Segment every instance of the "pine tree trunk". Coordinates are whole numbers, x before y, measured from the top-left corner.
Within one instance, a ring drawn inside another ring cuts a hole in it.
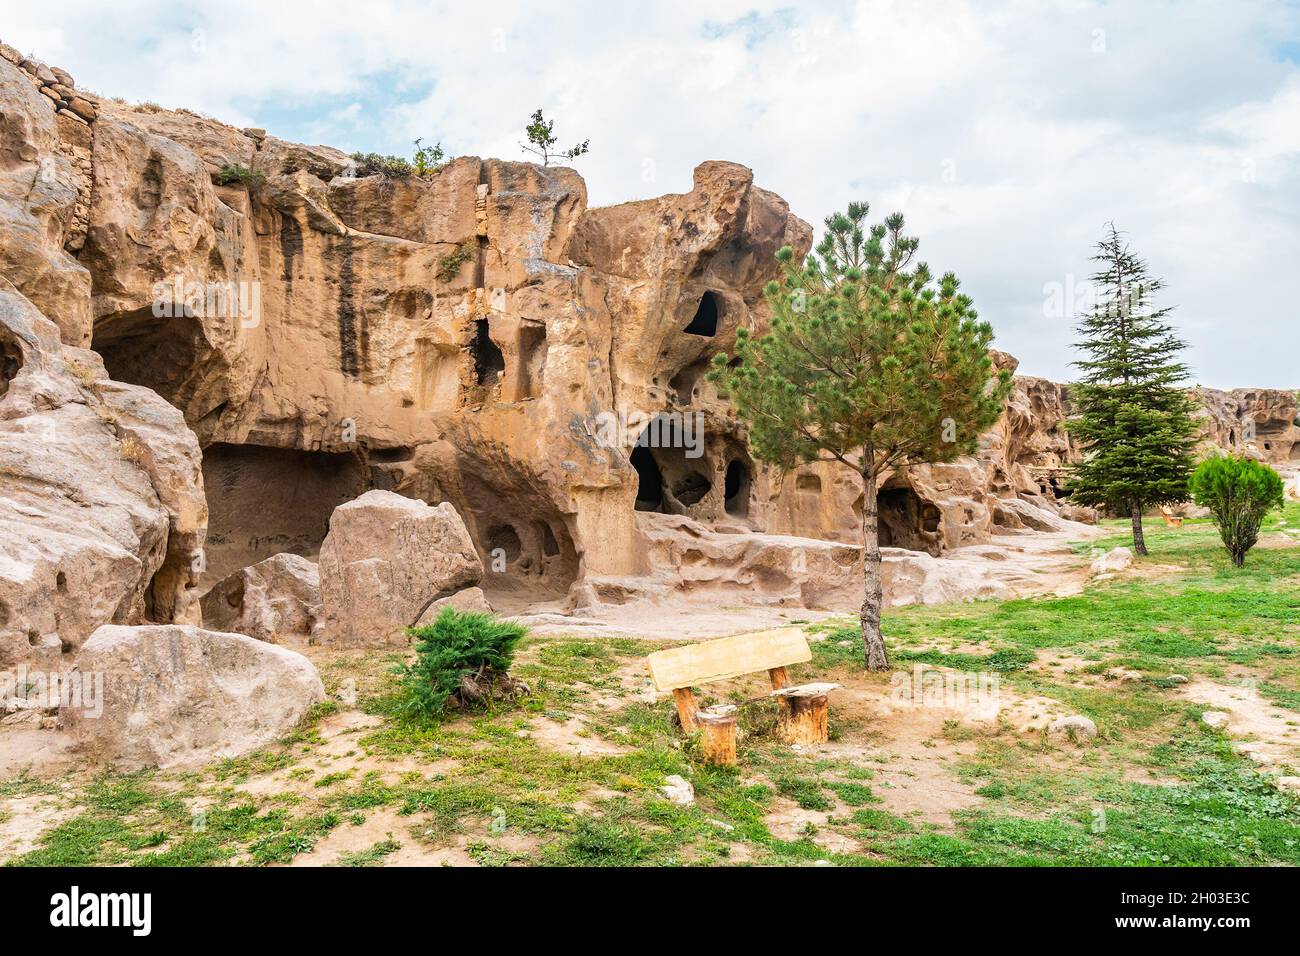
[[[860,613],[860,620],[867,670],[884,671],[890,668],[880,627],[883,592],[881,569],[881,556],[878,539],[878,496],[877,481],[873,461],[874,454],[869,448],[864,459],[862,524],[864,587],[864,597]]]
[[[1137,555],[1146,556],[1148,553],[1144,538],[1141,506],[1137,503],[1133,503],[1131,513],[1132,527],[1134,550]]]

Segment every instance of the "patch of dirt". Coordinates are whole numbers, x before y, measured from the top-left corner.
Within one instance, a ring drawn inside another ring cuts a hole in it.
[[[549,750],[585,757],[611,756],[628,753],[631,749],[602,739],[592,731],[581,717],[573,717],[563,723],[540,715],[530,719],[528,734],[533,741]]]
[[[1184,686],[1182,692],[1186,698],[1209,709],[1229,713],[1229,719],[1225,729],[1227,733],[1244,741],[1237,749],[1263,765],[1278,764],[1300,766],[1300,715],[1274,705],[1265,698],[1248,682],[1232,685],[1225,685],[1206,680],[1198,680]]]
[[[33,795],[0,801],[0,861],[18,857],[35,849],[44,833],[76,816],[82,808],[74,804],[65,806],[59,797],[51,795]]]
[[[773,809],[765,815],[764,822],[772,834],[779,839],[787,841],[796,841],[807,838],[827,852],[849,854],[861,852],[861,846],[856,840],[834,831],[825,829],[828,819],[845,815],[837,810],[821,811],[801,808],[793,801],[778,797],[773,803]],[[809,835],[806,829],[810,824],[817,831]]]

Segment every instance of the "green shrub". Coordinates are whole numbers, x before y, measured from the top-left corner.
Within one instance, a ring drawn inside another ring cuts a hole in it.
[[[401,157],[374,153],[358,153],[352,154],[351,158],[356,164],[356,177],[366,177],[374,175],[382,175],[388,178],[408,178],[414,171],[410,163]]]
[[[250,188],[257,188],[267,179],[263,173],[254,171],[240,164],[228,163],[223,165],[214,178],[215,184],[224,186],[238,183]]]
[[[441,168],[447,159],[440,143],[430,147],[422,146],[422,138],[417,138],[414,142],[415,147],[412,164],[416,174],[420,176],[429,175]]]
[[[475,247],[474,243],[467,241],[459,246],[451,253],[439,258],[437,273],[442,282],[449,283],[454,280],[459,273],[462,265],[474,255]]]
[[[413,159],[409,161],[399,156],[374,153],[355,153],[350,156],[356,165],[356,177],[382,175],[388,178],[407,178],[413,175],[422,177],[431,175],[439,170],[451,157],[446,155],[440,143],[430,146],[422,146],[423,139],[419,138],[414,141]]]
[[[435,716],[450,706],[466,706],[514,696],[527,688],[510,678],[508,673],[518,641],[528,632],[526,628],[514,622],[497,620],[487,613],[461,612],[446,607],[431,625],[410,629],[409,633],[418,639],[415,662],[401,668],[405,697],[404,710],[422,716]]]
[[[1250,459],[1234,456],[1217,456],[1206,459],[1198,466],[1190,479],[1189,486],[1193,501],[1208,509],[1235,567],[1243,567],[1245,555],[1256,542],[1263,518],[1270,509],[1283,507],[1283,481],[1271,467]]]

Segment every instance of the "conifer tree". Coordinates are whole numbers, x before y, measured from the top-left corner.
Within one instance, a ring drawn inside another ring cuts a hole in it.
[[[860,618],[867,667],[879,671],[889,666],[880,628],[882,598],[881,559],[878,537],[877,492],[883,475],[912,463],[948,461],[976,450],[979,436],[1000,417],[1010,388],[1010,372],[994,373],[989,351],[993,330],[979,318],[954,275],[947,273],[936,282],[925,263],[913,263],[919,240],[903,235],[904,217],[896,213],[867,229],[867,203],[852,203],[846,212],[827,217],[825,236],[803,264],[788,246],[777,252],[785,275],[765,288],[773,315],[770,332],[758,338],[738,329],[735,365],[724,355],[715,356],[710,378],[723,387],[749,425],[749,438],[756,456],[786,471],[804,462],[836,461],[861,476],[864,595]]]
[[[1141,516],[1146,508],[1186,501],[1198,428],[1194,415],[1197,405],[1186,390],[1187,367],[1178,358],[1186,345],[1165,320],[1172,307],[1157,308],[1152,301],[1165,285],[1134,252],[1112,224],[1091,259],[1100,265],[1093,277],[1096,304],[1078,327],[1078,347],[1087,357],[1073,364],[1082,371],[1081,381],[1070,390],[1077,417],[1068,428],[1084,447],[1084,460],[1072,470],[1070,484],[1073,500],[1131,518],[1134,551],[1147,555]]]

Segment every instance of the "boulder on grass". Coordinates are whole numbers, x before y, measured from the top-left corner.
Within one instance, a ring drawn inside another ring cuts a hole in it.
[[[481,588],[471,587],[439,599],[431,603],[420,616],[414,626],[425,626],[433,623],[444,608],[450,607],[460,612],[473,612],[490,614],[495,613]]]
[[[283,638],[306,640],[312,636],[322,618],[319,574],[316,564],[301,556],[289,553],[280,553],[236,572],[214,585],[202,600],[203,624],[209,628],[243,634],[261,640],[274,643]]]
[[[480,583],[484,568],[462,519],[449,502],[434,506],[390,492],[374,490],[335,509],[320,554],[319,569],[324,615],[321,642],[348,645],[377,645],[407,642],[406,631],[435,600]]]
[[[1133,565],[1134,557],[1132,551],[1126,547],[1117,547],[1099,556],[1093,560],[1090,570],[1093,575],[1109,574],[1126,570]]]
[[[62,725],[88,757],[120,769],[198,767],[219,759],[233,758],[268,745],[293,730],[312,705],[326,698],[316,667],[301,654],[241,635],[211,631],[188,625],[104,626],[97,629],[81,648],[72,671],[82,687],[81,699],[61,710]],[[89,689],[102,686],[102,697]]]

